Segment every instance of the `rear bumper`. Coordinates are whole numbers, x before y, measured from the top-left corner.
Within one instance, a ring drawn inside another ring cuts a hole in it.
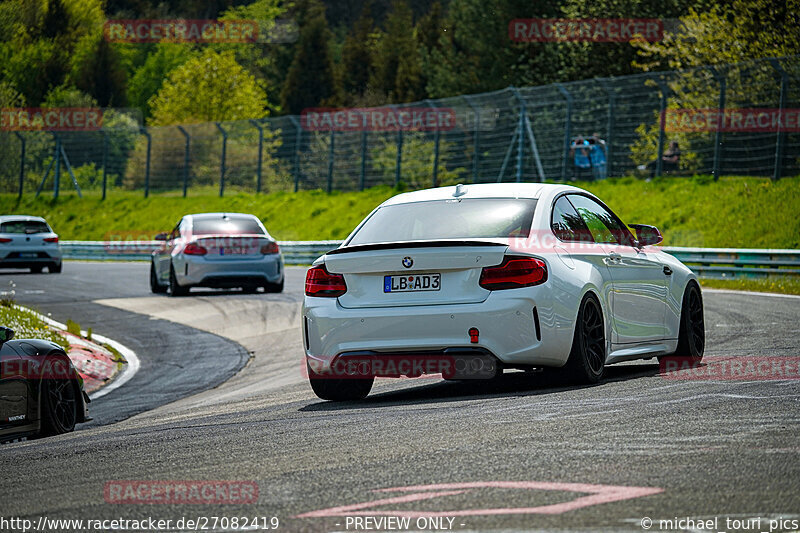
[[[281,254],[270,254],[249,259],[209,260],[201,256],[189,258],[184,257],[182,262],[175,264],[176,277],[179,284],[185,286],[200,286],[221,288],[248,285],[262,285],[266,283],[278,283],[283,279],[284,273],[283,259]]]
[[[0,268],[25,268],[39,266],[46,266],[62,262],[62,254],[60,249],[46,250],[37,250],[34,252],[30,250],[3,250],[0,259]],[[26,257],[21,254],[36,253],[37,257]]]
[[[483,302],[471,304],[414,306],[373,308],[343,308],[335,298],[306,297],[303,309],[303,330],[306,352],[309,362],[325,369],[339,354],[363,350],[381,353],[422,352],[436,353],[448,349],[467,347],[485,349],[506,365],[561,366],[566,362],[571,344],[572,320],[566,323],[563,316],[556,318],[550,296],[550,289],[545,286],[494,292]],[[472,343],[468,331],[473,327],[479,330],[478,343]],[[533,311],[536,306],[540,325],[540,335],[537,339]]]

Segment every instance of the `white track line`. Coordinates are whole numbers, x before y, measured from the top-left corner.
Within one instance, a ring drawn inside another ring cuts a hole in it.
[[[92,338],[109,345],[119,352],[125,359],[127,363],[124,367],[120,375],[113,380],[110,384],[95,391],[88,396],[93,400],[106,395],[129,381],[138,371],[140,367],[140,361],[134,351],[115,340],[109,338],[102,335],[93,333]],[[30,312],[52,327],[67,331],[67,326],[50,318],[28,308],[19,305],[15,305],[16,308]],[[81,335],[86,337],[88,331],[81,331]]]

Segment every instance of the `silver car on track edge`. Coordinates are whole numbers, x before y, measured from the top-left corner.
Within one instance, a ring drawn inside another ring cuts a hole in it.
[[[173,296],[186,295],[192,287],[233,288],[238,286],[248,292],[253,292],[262,286],[266,292],[282,292],[284,284],[284,263],[277,241],[271,237],[259,219],[252,214],[230,213],[204,213],[184,215],[171,232],[157,235],[156,239],[165,243],[154,251],[151,258],[150,281],[152,293],[168,293]]]

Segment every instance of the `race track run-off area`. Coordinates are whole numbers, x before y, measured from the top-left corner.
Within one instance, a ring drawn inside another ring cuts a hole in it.
[[[141,368],[130,381],[90,405],[94,420],[68,435],[1,445],[0,517],[33,521],[61,519],[88,520],[170,520],[166,531],[190,530],[185,520],[206,520],[206,530],[235,531],[234,516],[257,520],[258,529],[286,531],[486,530],[661,531],[667,520],[716,520],[713,531],[732,531],[731,521],[761,520],[739,531],[784,531],[800,528],[800,380],[721,380],[667,379],[654,360],[611,366],[600,385],[579,387],[552,384],[547,373],[510,373],[497,381],[447,382],[435,378],[379,379],[368,399],[352,404],[319,401],[310,389],[303,372],[300,306],[305,268],[288,267],[285,291],[281,294],[199,291],[181,299],[149,293],[147,263],[71,263],[58,275],[1,273],[0,283],[16,282],[18,302],[62,322],[71,319],[136,351]],[[704,290],[708,359],[738,362],[754,358],[798,358],[800,298]],[[210,498],[200,502],[163,498],[131,503],[120,497],[133,483],[152,487],[154,481],[187,485],[199,480],[238,482],[239,499]],[[82,530],[75,523],[59,530]]]

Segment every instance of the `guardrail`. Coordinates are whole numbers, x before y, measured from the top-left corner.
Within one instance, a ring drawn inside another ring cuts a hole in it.
[[[663,251],[674,256],[689,266],[698,276],[719,278],[740,276],[791,275],[800,275],[800,250],[774,249],[751,249],[663,247]],[[149,260],[151,252],[161,244],[157,241],[111,241],[107,242],[87,241],[62,241],[62,250],[66,259],[89,260]],[[342,241],[330,240],[326,241],[279,241],[286,264],[307,265],[324,253],[338,247]]]
[[[159,247],[162,243],[158,241],[110,241],[106,242],[92,241],[62,241],[61,246],[64,259],[87,260],[113,260],[126,261],[149,260],[152,251]],[[333,241],[278,241],[281,251],[287,264],[307,265],[326,252],[338,247],[342,241],[331,240]]]
[[[750,277],[772,275],[800,275],[800,250],[784,249],[733,249],[729,248],[709,249],[705,248],[663,247],[663,251],[676,257],[692,269],[697,275],[702,277],[719,278],[741,276]]]

